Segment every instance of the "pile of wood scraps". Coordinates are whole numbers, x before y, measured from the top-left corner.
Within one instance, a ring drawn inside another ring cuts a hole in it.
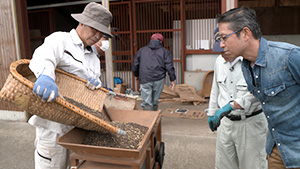
[[[175,89],[173,92],[165,85],[159,100],[161,102],[179,102],[186,103],[190,102],[194,104],[195,105],[202,104],[207,102],[209,101],[198,94],[193,86],[190,86],[186,84],[179,84],[177,85],[176,85]]]

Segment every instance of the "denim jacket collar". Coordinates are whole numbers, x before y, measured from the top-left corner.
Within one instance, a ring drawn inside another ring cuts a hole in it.
[[[267,40],[262,37],[261,36],[259,48],[259,51],[255,64],[256,65],[263,67],[266,67],[266,58],[265,55],[266,57],[267,42],[268,44]]]

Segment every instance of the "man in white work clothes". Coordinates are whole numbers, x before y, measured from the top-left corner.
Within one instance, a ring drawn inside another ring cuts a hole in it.
[[[30,68],[37,78],[34,84],[33,93],[41,97],[44,102],[52,102],[57,98],[58,92],[58,88],[55,82],[55,69],[58,68],[87,80],[87,87],[92,90],[96,89],[101,87],[100,74],[100,61],[97,56],[97,52],[93,46],[95,44],[104,36],[112,38],[112,36],[108,28],[112,20],[112,15],[108,10],[98,3],[92,2],[87,4],[83,12],[79,14],[71,14],[72,17],[79,22],[79,24],[76,29],[72,29],[70,32],[55,32],[45,38],[44,43],[35,50],[34,54],[29,66]],[[57,144],[57,138],[61,136],[71,129],[73,128],[73,126],[69,126],[41,118],[35,115],[30,118],[29,123],[36,127],[35,154],[35,169],[66,169],[69,164],[69,158],[70,152],[65,148]],[[108,47],[107,46],[107,41],[105,47],[100,50],[104,50]]]
[[[242,57],[228,57],[220,46],[221,39],[219,35],[219,30],[217,27],[214,34],[215,43],[213,49],[214,52],[221,52],[221,54],[216,60],[214,70],[213,82],[210,96],[209,107],[206,111],[209,117],[208,122],[209,126],[212,131],[217,131],[215,166],[216,169],[267,169],[267,164],[265,148],[267,128],[267,122],[259,102],[247,89],[247,85],[244,79],[241,69]]]

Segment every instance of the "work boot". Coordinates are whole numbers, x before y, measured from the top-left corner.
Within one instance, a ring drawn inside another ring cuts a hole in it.
[[[153,107],[148,105],[142,106],[143,108],[143,110],[148,111],[153,111]]]
[[[153,105],[153,111],[157,111],[158,109],[158,105]]]

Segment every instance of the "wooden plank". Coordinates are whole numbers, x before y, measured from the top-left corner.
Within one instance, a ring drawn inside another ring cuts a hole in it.
[[[1,0],[0,3],[1,8],[0,13],[0,21],[1,21],[0,25],[0,30],[1,34],[0,39],[0,60],[1,58],[0,67],[0,89],[3,87],[9,74],[9,68],[11,63],[17,60],[18,60],[17,45],[16,47],[17,42],[16,41],[17,37],[16,32],[17,32],[16,28],[16,24],[14,9],[14,5],[13,1],[9,0]],[[0,110],[15,110],[20,111],[22,110],[18,108],[12,104],[4,101],[0,99]]]
[[[104,103],[107,109],[112,109],[129,110],[133,110],[137,109],[137,100],[135,99],[130,98],[126,98],[116,97],[108,96],[105,101],[105,103]]]
[[[108,164],[96,162],[85,161],[82,166],[79,166],[81,167],[77,169],[113,169],[111,168],[116,169],[131,169],[131,167],[129,166],[122,165],[112,164]]]
[[[182,102],[180,98],[179,97],[177,98],[169,98],[163,99],[159,99],[159,102]]]
[[[170,90],[170,88],[168,86],[164,85],[164,88],[160,96],[160,99],[169,99],[179,97],[179,95],[175,92]]]
[[[177,85],[177,88],[176,86],[175,90],[178,94],[183,102],[206,102],[207,100],[202,97],[198,95],[194,87],[186,85]]]

